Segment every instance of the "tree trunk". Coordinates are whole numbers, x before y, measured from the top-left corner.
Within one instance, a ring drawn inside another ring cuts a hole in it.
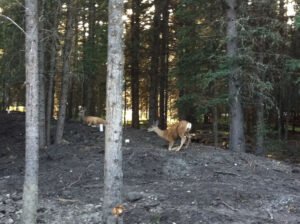
[[[56,46],[57,39],[58,33],[57,35],[58,19],[59,11],[61,7],[59,3],[58,4],[54,4],[53,11],[54,9],[53,23],[51,24],[51,28],[50,55],[50,64],[49,68],[48,85],[47,101],[46,118],[46,144],[49,145],[51,144],[51,122],[53,111],[53,98],[54,82],[54,78],[56,71],[56,58],[57,44]],[[53,9],[51,5],[50,10]]]
[[[104,172],[104,193],[103,216],[103,224],[123,224],[123,218],[122,214],[113,213],[113,208],[115,208],[122,205],[122,192],[123,182],[122,159],[122,153],[121,149],[122,145],[122,108],[123,104],[122,93],[122,88],[124,69],[123,35],[123,23],[122,19],[124,7],[123,0],[109,0],[108,46],[107,90],[107,94],[106,106],[107,112],[106,116],[108,123],[105,134],[105,149]]]
[[[264,152],[264,137],[265,130],[264,111],[264,105],[263,100],[261,95],[258,95],[256,110],[256,154],[258,155],[262,155]]]
[[[289,95],[289,91],[291,88],[291,86],[288,86],[289,74],[288,74],[284,76],[283,76],[278,84],[280,86],[281,92],[280,90],[281,97],[284,101],[281,101],[280,110],[281,116],[281,135],[280,133],[281,139],[287,140],[286,139],[288,136],[288,120],[289,120],[287,116],[290,108],[289,105],[290,98]],[[287,37],[287,31],[286,24],[287,26],[287,21],[286,12],[287,14],[286,7],[286,1],[284,0],[278,0],[280,1],[276,4],[279,4],[279,11],[278,18],[281,23],[286,25],[284,25],[280,26],[279,32],[281,36],[281,38],[286,39]],[[283,44],[280,48],[280,53],[283,54],[288,54],[287,48]]]
[[[78,119],[79,109],[82,104],[81,102],[82,96],[79,90],[80,89],[80,85],[82,85],[77,82],[78,77],[72,79],[72,94],[69,95],[71,102],[71,107],[69,107],[69,117],[73,117],[72,118],[77,120]],[[81,50],[79,46],[80,46],[82,42],[80,42],[79,38],[81,37],[80,30],[79,26],[75,26],[74,33],[74,45],[73,49],[74,55],[73,59],[74,69],[75,71],[79,71],[81,67],[80,60],[81,62],[80,54]],[[79,19],[81,22],[81,17],[77,14],[74,19],[74,24],[78,24]]]
[[[67,103],[68,101],[67,113],[67,117],[71,119],[73,118],[74,103],[74,99],[75,95],[73,93],[75,92],[74,87],[74,83],[72,78],[70,78],[69,91],[68,98]]]
[[[124,102],[123,117],[123,125],[126,126],[127,126],[127,118],[126,120],[127,114],[127,95],[126,91],[127,87],[127,81],[125,77],[124,80],[124,91],[125,89],[124,94]]]
[[[88,36],[84,35],[83,40],[83,67],[84,73],[83,94],[83,105],[87,110],[87,114],[92,115],[90,114],[95,114],[95,105],[96,103],[94,91],[96,76],[97,68],[95,62],[95,36],[96,32],[95,28],[96,18],[95,2],[96,1],[92,0],[87,3],[88,12],[86,16],[85,14],[83,19],[85,24],[89,24],[88,27],[84,27],[84,34],[88,32]]]
[[[87,65],[86,61],[87,59],[86,51],[87,43],[88,43],[86,35],[82,35],[84,36],[82,37],[83,55],[83,60],[82,58],[83,64],[83,69],[84,75],[81,87],[82,91],[82,102],[81,106],[85,107],[87,110],[88,100],[88,95],[89,83],[89,79],[86,69],[87,71],[86,65]],[[87,23],[88,23],[88,19],[86,15],[87,14],[84,14],[82,20],[84,24]],[[84,25],[83,27],[83,34],[85,34],[87,31],[87,29]]]
[[[3,76],[1,81],[2,81],[1,85],[2,83],[1,87],[2,85],[2,100],[1,107],[1,111],[4,111],[6,108],[6,102],[5,104],[6,100],[6,82],[4,77]]]
[[[37,219],[38,195],[38,180],[39,158],[39,116],[38,118],[39,110],[39,82],[38,59],[38,17],[37,0],[26,0],[25,3],[26,27],[25,51],[26,69],[26,122],[25,163],[25,175],[23,193],[23,200],[22,223],[27,224],[35,224]]]
[[[45,132],[46,126],[46,118],[45,95],[45,51],[44,30],[44,24],[45,18],[44,11],[45,13],[44,7],[45,5],[44,0],[42,0],[40,5],[39,3],[39,7],[40,16],[39,29],[39,59],[39,79],[40,77],[39,84],[39,124],[40,138],[39,142],[40,148],[44,148],[46,145],[46,130]]]
[[[88,100],[87,110],[89,113],[94,115],[95,113],[96,98],[94,93],[96,76],[96,69],[97,69],[94,62],[93,63],[95,56],[94,57],[95,41],[95,27],[96,17],[95,2],[94,0],[90,0],[89,3],[89,12],[88,19],[89,27],[88,46],[88,58],[89,66],[88,70],[89,76]]]
[[[279,85],[278,92],[278,105],[276,109],[277,109],[277,128],[278,136],[278,140],[282,140],[282,135],[284,128],[283,116],[282,101],[282,93],[281,93],[282,91],[280,86]]]
[[[291,100],[292,98],[291,89],[286,88],[286,94],[287,100],[285,108],[286,110],[284,116],[285,126],[284,131],[285,129],[284,136],[284,140],[287,141],[289,136],[289,128],[291,116]]]
[[[160,5],[160,0],[154,0],[155,10],[153,21],[152,41],[151,46],[151,58],[150,79],[150,83],[149,104],[149,122],[150,124],[154,123],[157,119],[158,111],[158,98],[157,100],[158,94],[158,77],[159,55],[159,32],[160,16],[161,12]]]
[[[228,8],[227,9],[227,53],[230,63],[231,69],[230,67],[229,82],[229,96],[230,118],[230,139],[229,146],[231,150],[238,152],[245,152],[245,141],[243,125],[243,114],[241,102],[241,79],[235,57],[237,57],[238,52],[237,51],[237,29],[236,24],[237,18],[237,14],[236,10],[238,5],[236,0],[226,0]]]
[[[169,0],[165,0],[163,1],[162,12],[163,17],[162,19],[160,29],[161,27],[161,32],[162,36],[161,40],[160,65],[160,105],[159,109],[160,113],[160,118],[159,125],[160,123],[160,128],[165,129],[166,129],[167,125],[167,115],[168,93],[168,58],[169,54],[168,50],[169,40],[168,42],[169,32]]]
[[[132,127],[135,128],[139,128],[139,87],[140,89],[139,80],[140,72],[139,63],[139,59],[140,55],[139,51],[140,47],[140,13],[140,0],[132,0],[132,11],[133,11],[131,19],[131,57],[132,57],[131,62],[131,90],[132,112]]]
[[[218,137],[218,111],[217,106],[214,106],[213,109],[213,130],[214,142],[214,146],[217,147],[218,147],[219,140]]]
[[[55,140],[56,144],[60,144],[62,142],[64,126],[65,122],[66,112],[67,101],[70,82],[70,69],[71,55],[71,51],[73,36],[74,17],[75,9],[75,5],[72,4],[72,1],[68,1],[68,14],[67,19],[66,30],[65,43],[63,53],[63,59],[62,84],[61,88],[60,105],[56,133],[56,138]]]

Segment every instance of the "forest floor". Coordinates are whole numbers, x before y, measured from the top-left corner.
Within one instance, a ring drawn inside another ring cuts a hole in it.
[[[300,164],[274,160],[245,153],[234,153],[230,151],[202,145],[198,143],[192,143],[190,147],[179,152],[168,152],[166,143],[153,133],[148,133],[145,129],[139,130],[125,128],[123,140],[127,139],[131,141],[123,144],[124,194],[124,224],[187,224],[210,223],[260,223],[264,224],[271,223],[300,223]],[[53,146],[40,151],[39,197],[38,223],[55,224],[101,224],[101,213],[103,202],[103,175],[104,133],[95,128],[89,127],[77,122],[67,122],[65,131],[64,144]],[[0,224],[20,223],[22,200],[22,188],[24,172],[24,115],[18,114],[0,114]]]

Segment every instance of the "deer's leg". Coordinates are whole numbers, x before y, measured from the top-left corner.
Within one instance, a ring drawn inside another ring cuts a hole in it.
[[[175,149],[175,151],[180,151],[180,150],[186,141],[187,137],[186,136],[182,136],[181,138],[181,142],[180,146]]]
[[[169,145],[168,150],[171,151],[172,151],[172,148],[174,144],[174,141],[170,141],[172,142],[169,142]]]
[[[185,149],[188,147],[191,141],[191,135],[189,134],[186,135],[187,138],[187,142],[185,146]]]

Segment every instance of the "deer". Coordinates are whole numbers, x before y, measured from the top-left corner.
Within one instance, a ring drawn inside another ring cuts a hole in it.
[[[82,107],[79,110],[79,116],[82,122],[83,120],[83,123],[89,125],[87,126],[98,125],[106,125],[107,123],[107,121],[102,118],[94,116],[85,116],[86,109]]]
[[[148,128],[148,132],[154,132],[160,137],[165,140],[169,142],[168,149],[170,151],[180,151],[183,145],[186,143],[185,149],[189,146],[191,139],[191,137],[189,133],[192,127],[191,123],[185,120],[182,120],[174,124],[165,130],[160,129],[158,126],[158,122],[157,122],[150,127]],[[181,140],[180,146],[172,148],[175,142],[179,137]]]

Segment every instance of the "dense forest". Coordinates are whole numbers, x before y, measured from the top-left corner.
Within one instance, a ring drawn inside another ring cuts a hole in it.
[[[107,1],[85,0],[61,0],[55,1],[39,0],[0,0],[0,138],[4,147],[0,149],[0,185],[7,186],[0,191],[0,222],[14,223],[13,219],[20,220],[25,224],[37,223],[44,218],[44,223],[68,223],[66,219],[76,220],[80,223],[92,223],[123,224],[123,219],[129,223],[139,223],[147,215],[150,223],[170,223],[176,215],[183,222],[195,223],[201,215],[201,220],[238,221],[282,221],[289,212],[288,223],[294,223],[300,213],[297,209],[300,202],[295,190],[299,184],[298,180],[300,155],[299,147],[300,119],[300,0],[294,0],[181,0],[111,0]],[[97,214],[95,220],[82,216],[51,217],[60,209],[66,212],[80,210],[83,201],[90,204]],[[168,150],[162,151],[153,137],[146,134],[152,131],[169,142]],[[260,203],[267,215],[258,212],[247,214],[240,207],[243,202],[248,209]],[[174,205],[181,207],[175,197],[183,197],[182,216],[172,210]],[[286,166],[259,156],[272,157],[292,163]],[[252,179],[247,200],[242,199],[248,179]],[[204,179],[209,185],[203,189],[209,193],[200,196],[199,188]],[[190,151],[180,150],[186,141],[193,141]],[[149,189],[141,193],[138,181],[149,184]],[[282,200],[273,202],[269,193],[275,191]],[[185,193],[191,193],[191,189],[197,193],[191,204]],[[95,163],[100,160],[105,165],[100,168],[104,175],[99,175]],[[40,179],[48,194],[39,190],[38,183]],[[177,136],[181,138],[180,146],[172,148]],[[20,184],[24,174],[23,196],[20,196]],[[69,174],[78,168],[76,181],[64,170]],[[137,216],[137,201],[144,210]],[[186,190],[173,193],[169,190],[177,191],[177,184]],[[212,208],[202,216],[198,211],[208,208]],[[94,196],[102,194],[100,206]],[[86,197],[83,188],[87,188],[92,196]],[[259,200],[253,200],[256,187]],[[70,209],[64,206],[66,202],[75,206]],[[54,169],[46,175],[44,170],[50,167]],[[237,184],[232,187],[229,182],[230,177]],[[99,206],[103,209],[101,220],[98,210]],[[219,184],[215,193],[210,187]],[[39,160],[43,160],[42,167],[39,173]],[[220,213],[216,214],[215,208],[221,206]],[[91,125],[100,125],[96,132]],[[85,178],[88,173],[96,178]],[[23,207],[19,213],[21,197]],[[55,180],[56,175],[60,175],[60,181]],[[39,193],[43,201],[38,203]],[[220,196],[220,185],[224,195]],[[273,185],[265,184],[272,180]],[[64,157],[63,163],[57,163]]]
[[[175,0],[155,1],[130,0],[125,2],[125,13],[124,20],[125,62],[123,123],[138,129],[142,125],[159,120],[160,127],[164,128],[175,120],[186,119],[193,123],[194,129],[210,129],[214,134],[213,144],[219,145],[218,132],[223,131],[231,133],[231,148],[238,150],[236,145],[240,145],[243,152],[245,140],[250,139],[256,144],[256,153],[263,153],[266,139],[288,140],[290,131],[298,131],[300,124],[299,105],[299,56],[300,58],[298,9],[300,4],[298,0],[262,1],[179,1]],[[68,119],[77,119],[80,107],[86,107],[86,114],[105,117],[107,45],[107,1],[79,0],[74,2],[62,1],[41,1],[39,5],[39,60],[41,115],[41,126],[43,131],[44,145],[50,144],[50,132],[48,127],[52,117],[59,119],[64,116]],[[24,8],[21,1],[1,1],[1,71],[0,102],[1,110],[24,110],[25,96],[24,34],[22,30],[24,26]],[[58,143],[63,133],[56,133]]]

